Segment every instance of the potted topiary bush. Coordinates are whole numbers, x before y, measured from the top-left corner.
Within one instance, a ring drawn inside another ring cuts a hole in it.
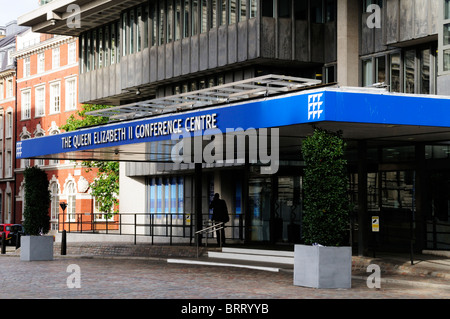
[[[49,185],[46,172],[37,167],[27,167],[24,172],[24,187],[25,195],[24,220],[23,224],[26,236],[21,236],[21,250],[20,259],[25,261],[40,260],[53,260],[53,236],[43,236],[50,231],[50,219],[49,215],[50,197]]]
[[[320,288],[351,288],[351,268],[352,264],[351,249],[348,245],[349,201],[348,197],[346,161],[344,157],[345,143],[340,133],[335,133],[316,128],[313,135],[305,139],[302,145],[302,149],[305,165],[303,182],[304,194],[303,233],[304,245],[296,245],[294,257],[294,285]]]

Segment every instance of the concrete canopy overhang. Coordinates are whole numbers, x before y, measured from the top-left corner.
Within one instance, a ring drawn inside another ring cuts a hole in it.
[[[138,4],[144,3],[144,0],[55,0],[19,17],[18,20],[18,25],[31,27],[33,32],[74,36],[78,36],[81,33],[88,30],[119,19],[121,11]]]
[[[251,129],[257,130],[278,128],[280,154],[300,155],[301,139],[311,134],[314,127],[319,127],[332,131],[342,131],[343,137],[351,141],[366,140],[379,145],[388,145],[420,142],[431,143],[450,143],[450,98],[443,96],[400,94],[392,94],[382,90],[341,88],[318,88],[272,97],[208,107],[199,109],[112,123],[61,134],[20,141],[16,146],[17,159],[26,158],[92,160],[136,161],[151,162],[173,162],[171,152],[181,137],[193,137],[202,140],[203,146],[211,141],[209,136],[240,128],[247,132]],[[273,130],[266,130],[271,134],[275,134]]]

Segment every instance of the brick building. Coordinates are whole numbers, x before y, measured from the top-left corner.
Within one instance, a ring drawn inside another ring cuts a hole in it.
[[[29,30],[17,36],[17,51],[14,55],[17,67],[17,109],[14,129],[17,141],[46,136],[60,133],[60,126],[65,124],[70,115],[74,114],[81,106],[78,102],[78,38],[67,36],[57,36],[35,33]],[[81,227],[80,222],[88,222],[95,210],[95,201],[90,194],[89,185],[95,177],[95,172],[87,172],[78,162],[67,160],[59,160],[38,159],[34,160],[16,160],[14,172],[16,177],[15,221],[19,223],[22,219],[24,207],[24,183],[23,172],[27,166],[38,166],[44,169],[48,176],[51,195],[51,206],[50,211],[52,231],[57,231],[65,227]],[[60,202],[67,202],[66,216],[61,216]],[[15,151],[20,152],[20,148]]]
[[[4,26],[0,27],[0,105],[0,221],[3,223],[15,223],[17,220],[14,212],[15,182],[15,178],[13,166],[15,136],[13,130],[16,99],[16,91],[15,87],[16,79],[16,73],[13,55],[16,48],[16,36],[28,29],[26,28],[17,26],[17,22],[15,20],[8,23]]]

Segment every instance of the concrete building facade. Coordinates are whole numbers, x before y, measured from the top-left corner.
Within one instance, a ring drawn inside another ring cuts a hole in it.
[[[175,236],[188,241],[211,219],[207,203],[216,191],[227,201],[232,216],[226,236],[236,241],[253,242],[292,243],[301,241],[302,191],[302,173],[301,140],[312,133],[311,118],[320,126],[343,131],[348,143],[350,198],[354,208],[353,228],[349,239],[362,255],[379,241],[370,232],[370,215],[380,215],[385,224],[380,244],[385,249],[409,250],[413,241],[414,250],[450,248],[448,232],[450,194],[447,190],[448,136],[444,128],[450,125],[436,122],[423,125],[426,105],[446,106],[449,85],[448,52],[449,0],[333,0],[311,1],[271,0],[165,1],[113,0],[93,7],[76,0],[68,2],[57,0],[19,18],[20,22],[36,31],[79,37],[79,102],[115,105],[110,120],[122,120],[123,126],[112,122],[105,128],[115,136],[114,141],[96,139],[100,131],[92,130],[79,135],[78,152],[72,149],[73,135],[62,137],[63,145],[43,153],[24,143],[30,150],[27,156],[39,158],[92,158],[122,160],[120,214],[142,213],[143,222],[160,225],[158,230],[141,230],[152,235]],[[201,121],[209,117],[214,122],[218,117],[217,128],[250,128],[253,123],[260,134],[267,128],[279,128],[279,167],[275,174],[265,175],[260,172],[261,161],[174,164],[170,155],[174,145],[167,142],[148,125],[148,132],[142,133],[146,126],[137,119],[144,118],[156,125],[183,123],[189,132],[189,122]],[[264,75],[283,83],[284,94],[272,96]],[[300,78],[299,88],[313,87],[310,100],[304,101],[301,92],[293,93],[291,85]],[[294,120],[296,111],[290,103],[306,103],[308,118]],[[405,103],[410,103],[418,117],[405,122],[398,114],[400,110],[409,116]],[[263,83],[267,84],[266,95],[253,97]],[[130,140],[146,133],[146,140],[139,143]],[[334,107],[333,111],[320,109],[324,103]],[[244,102],[235,100],[240,95],[248,97]],[[317,88],[316,80],[320,80],[325,89]],[[226,98],[220,99],[218,93],[226,91]],[[352,103],[360,103],[361,109],[354,109]],[[394,109],[379,109],[384,104]],[[197,96],[195,102],[190,102],[191,95]],[[351,112],[339,115],[338,110]],[[254,91],[244,92],[246,86]],[[263,108],[256,109],[254,101]]]

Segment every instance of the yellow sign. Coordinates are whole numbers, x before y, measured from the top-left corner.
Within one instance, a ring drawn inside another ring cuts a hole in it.
[[[372,216],[372,232],[379,232],[379,216]]]

